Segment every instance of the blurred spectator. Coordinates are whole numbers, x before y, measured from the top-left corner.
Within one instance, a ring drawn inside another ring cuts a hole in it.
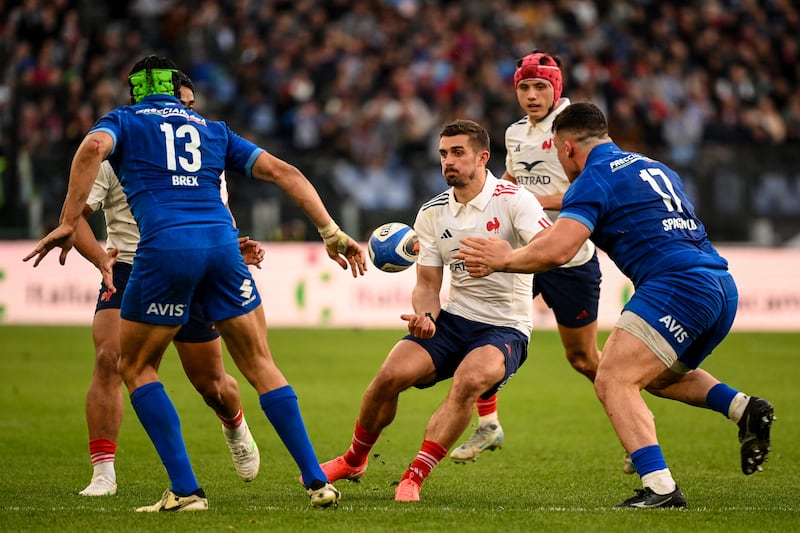
[[[172,56],[194,80],[204,113],[255,139],[295,164],[322,172],[318,179],[331,181],[330,192],[370,209],[408,207],[429,196],[431,168],[439,165],[429,146],[442,123],[457,117],[474,119],[489,128],[494,161],[502,161],[504,127],[518,116],[510,85],[516,59],[536,48],[554,50],[565,63],[565,90],[575,101],[590,100],[608,112],[612,136],[626,149],[653,153],[679,165],[692,163],[702,142],[800,143],[800,13],[797,2],[782,0],[767,2],[716,0],[708,2],[609,1],[407,0],[120,0],[104,3],[63,0],[13,0],[0,3],[0,65],[0,107],[9,111],[0,121],[4,143],[11,139],[34,160],[44,153],[63,162],[63,176],[49,174],[48,179],[65,179],[72,149],[95,119],[113,107],[127,103],[126,76],[131,64],[149,52]]]

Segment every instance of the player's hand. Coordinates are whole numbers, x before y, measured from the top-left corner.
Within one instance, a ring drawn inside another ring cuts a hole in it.
[[[107,288],[112,294],[117,292],[117,291],[113,283],[113,267],[117,261],[120,250],[117,247],[107,252],[98,266],[104,283]]]
[[[366,261],[366,254],[364,250],[361,246],[342,230],[338,229],[333,235],[324,239],[326,249],[328,256],[339,264],[345,270],[349,263],[353,277],[364,274],[367,268]]]
[[[414,314],[402,314],[400,318],[408,322],[407,326],[409,333],[415,336],[415,337],[425,339],[433,337],[436,331],[436,325],[433,318],[423,313],[418,313]]]
[[[240,251],[243,257],[245,264],[255,266],[256,268],[261,269],[261,262],[264,260],[265,252],[260,242],[251,240],[248,235],[244,237],[239,237],[239,243]]]
[[[492,238],[468,237],[461,240],[461,248],[452,257],[456,259],[464,260],[466,269],[471,277],[485,277],[496,271],[503,271],[513,250],[510,244],[502,239]]]
[[[68,253],[74,245],[76,235],[74,227],[63,223],[39,241],[33,251],[23,258],[23,261],[27,261],[36,256],[33,266],[36,267],[53,248],[58,247],[62,248],[59,258],[60,265],[64,265]]]

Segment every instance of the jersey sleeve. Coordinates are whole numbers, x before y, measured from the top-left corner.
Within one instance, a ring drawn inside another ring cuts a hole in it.
[[[86,135],[96,132],[104,132],[111,136],[113,141],[113,146],[111,154],[115,154],[120,137],[120,115],[117,109],[108,113],[99,119]]]
[[[607,194],[600,184],[602,180],[594,172],[590,171],[582,175],[572,183],[564,195],[562,202],[562,208],[558,218],[569,218],[584,224],[593,233],[595,228],[602,215],[604,208],[607,204]]]
[[[264,150],[250,141],[233,132],[225,123],[224,127],[229,139],[226,155],[225,168],[239,173],[252,178],[252,168],[257,158]]]
[[[512,214],[515,227],[520,239],[519,245],[527,244],[535,235],[552,225],[552,222],[537,199],[531,192],[521,186],[516,196],[516,200],[515,207]]]
[[[101,207],[107,197],[112,179],[115,175],[110,163],[107,161],[103,161],[93,184],[86,203],[93,212],[97,212]]]
[[[417,263],[424,266],[431,266],[436,267],[445,265],[444,264],[437,242],[432,209],[425,210],[421,209],[418,213],[414,225],[414,229],[417,234],[419,241],[419,251]]]

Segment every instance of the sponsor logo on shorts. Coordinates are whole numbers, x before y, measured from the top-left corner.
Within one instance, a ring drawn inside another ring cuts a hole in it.
[[[167,317],[184,317],[186,305],[185,304],[163,303],[156,303],[154,302],[149,305],[146,312],[147,315],[153,315]]]
[[[668,332],[672,334],[678,343],[683,343],[688,337],[688,333],[683,326],[679,323],[670,315],[666,315],[661,318],[657,321],[664,325]]]
[[[244,279],[239,289],[241,295],[243,299],[242,306],[245,306],[253,302],[256,296],[253,294],[254,288],[250,279]]]

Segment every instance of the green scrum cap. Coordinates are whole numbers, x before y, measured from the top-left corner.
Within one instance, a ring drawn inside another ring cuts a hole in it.
[[[176,87],[174,81],[174,76],[178,71],[175,69],[153,68],[154,69],[143,69],[133,73],[129,77],[129,81],[131,88],[131,95],[134,103],[138,103],[146,96],[154,94],[163,94],[176,95]]]

